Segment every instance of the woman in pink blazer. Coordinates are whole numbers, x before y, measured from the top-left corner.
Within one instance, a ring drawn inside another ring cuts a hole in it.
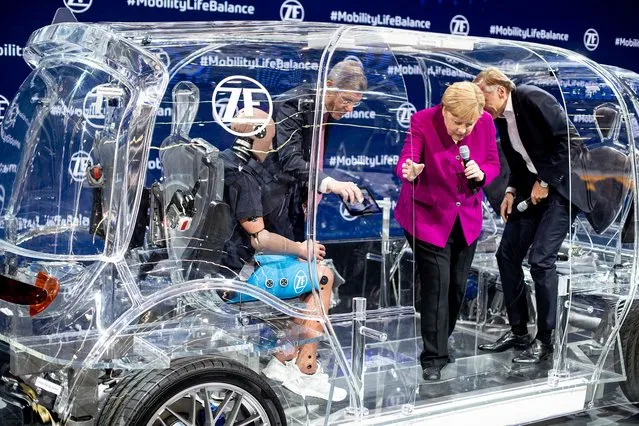
[[[482,225],[482,187],[490,183],[499,173],[500,167],[495,137],[495,129],[491,115],[482,111],[486,100],[477,86],[469,82],[460,82],[449,86],[443,95],[441,104],[418,112],[412,116],[410,128],[395,171],[403,183],[395,210],[395,217],[404,230],[413,250],[421,285],[421,325],[424,348],[420,357],[424,380],[439,380],[442,368],[449,362],[448,339],[454,329],[465,291],[467,278]]]

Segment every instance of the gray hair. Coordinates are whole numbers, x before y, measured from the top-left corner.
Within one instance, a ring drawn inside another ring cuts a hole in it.
[[[339,89],[362,92],[367,90],[367,80],[362,66],[360,62],[352,59],[348,59],[339,62],[332,67],[328,74],[328,80],[332,81],[334,87]]]
[[[473,82],[476,84],[484,86],[483,89],[487,92],[492,92],[496,90],[498,85],[504,87],[509,93],[515,90],[515,85],[502,71],[495,67],[489,67],[480,72],[475,78]]]

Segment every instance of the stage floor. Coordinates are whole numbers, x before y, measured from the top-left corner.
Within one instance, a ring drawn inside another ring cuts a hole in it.
[[[591,399],[588,383],[595,369],[591,363],[576,361],[580,358],[571,354],[567,378],[554,387],[549,385],[548,372],[552,367],[552,359],[539,365],[527,366],[512,363],[516,349],[494,354],[477,351],[478,344],[492,341],[507,329],[502,326],[488,329],[468,323],[460,323],[449,340],[451,353],[456,359],[442,370],[442,379],[437,382],[426,382],[422,379],[419,358],[422,343],[419,334],[419,318],[411,315],[367,321],[367,326],[387,334],[387,342],[376,342],[368,338],[365,353],[363,388],[363,404],[366,409],[365,424],[461,424],[467,421],[483,424],[524,424],[541,419],[554,419],[546,422],[581,421],[584,415],[566,417],[564,415],[581,411]],[[325,414],[331,412],[328,425],[351,424],[354,419],[347,414],[348,400],[329,404],[322,400],[313,398],[305,399],[274,383],[275,388],[292,420],[290,424],[324,424]],[[620,375],[606,370],[601,374],[601,381],[610,382],[600,386],[596,407],[627,404],[616,383]],[[327,373],[338,387],[348,388],[342,373],[337,367],[327,342],[321,342],[318,356]],[[346,356],[350,361],[352,323],[345,322],[333,324]],[[619,418],[630,417],[637,413],[630,408],[627,413],[617,408]],[[569,347],[569,352],[580,348],[579,336],[573,336],[574,345]],[[609,414],[609,409],[591,411],[586,415],[595,416],[597,411]]]

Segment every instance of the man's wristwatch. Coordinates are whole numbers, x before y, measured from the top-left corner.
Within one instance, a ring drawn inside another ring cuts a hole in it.
[[[548,188],[548,183],[540,179],[537,179],[537,180],[539,184],[542,188]]]

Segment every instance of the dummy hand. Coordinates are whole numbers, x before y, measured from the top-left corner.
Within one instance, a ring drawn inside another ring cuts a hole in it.
[[[321,261],[324,259],[326,252],[325,246],[316,241],[315,242],[311,240],[307,240],[301,243],[297,243],[300,245],[300,250],[299,257],[308,260],[307,252],[307,248],[309,243],[315,243],[315,256],[317,261]]]
[[[464,172],[467,179],[473,179],[478,182],[481,182],[484,178],[484,173],[473,159],[467,162],[466,167]]]
[[[500,213],[502,220],[506,223],[509,215],[512,213],[512,209],[514,201],[514,195],[509,192],[505,194],[505,195],[500,207]]]
[[[532,204],[535,205],[544,199],[547,198],[549,192],[549,188],[548,187],[544,188],[538,183],[540,182],[535,182],[530,196]]]
[[[352,182],[347,182],[334,180],[330,180],[327,185],[327,193],[334,193],[342,197],[343,200],[352,204],[363,201],[363,195],[360,189]]]
[[[414,181],[421,173],[424,168],[424,164],[416,163],[409,159],[407,159],[402,166],[402,177],[410,182]]]

